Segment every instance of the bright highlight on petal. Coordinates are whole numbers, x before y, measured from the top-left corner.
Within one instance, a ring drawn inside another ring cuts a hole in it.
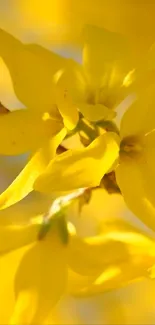
[[[109,170],[113,163],[117,159],[119,150],[118,143],[119,139],[117,135],[109,132],[102,135],[92,142],[87,148],[75,151],[69,150],[63,154],[56,157],[49,165],[44,174],[41,175],[36,181],[34,185],[34,189],[42,192],[49,193],[60,191],[68,191],[73,190],[79,188],[87,187],[91,187],[99,185],[101,179],[105,173]]]
[[[33,294],[28,291],[22,291],[24,292],[20,292],[19,296],[18,296],[14,311],[9,324],[11,325],[18,324],[31,324],[31,322],[32,320],[36,309],[37,301],[35,293]],[[32,307],[33,305],[33,309]]]

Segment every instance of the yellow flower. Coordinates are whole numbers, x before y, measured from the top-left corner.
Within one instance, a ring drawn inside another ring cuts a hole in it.
[[[123,287],[134,281],[136,281],[145,277],[149,277],[149,268],[155,263],[155,248],[154,239],[143,231],[133,226],[129,222],[119,219],[113,219],[115,218],[103,221],[103,230],[101,234],[95,237],[85,238],[81,242],[81,260],[83,267],[84,268],[79,270],[79,265],[73,261],[73,255],[70,261],[72,269],[77,273],[81,273],[81,279],[76,275],[71,273],[69,280],[69,285],[68,289],[70,293],[76,296],[88,296]],[[77,248],[77,253],[80,248],[79,242]],[[72,254],[71,249],[68,254]],[[100,255],[100,261],[97,260]],[[98,273],[95,271],[98,267]],[[88,268],[86,270],[86,262]],[[97,276],[94,276],[96,272]]]
[[[70,69],[68,66],[57,75],[56,82],[63,90],[66,89],[66,97],[69,94],[73,101],[85,118],[91,121],[96,121],[104,119],[107,120],[114,118],[116,114],[114,110],[121,100],[127,96],[127,87],[133,83],[133,73],[136,63],[133,59],[130,47],[125,37],[94,26],[85,26],[83,33],[84,45],[83,49],[82,64],[74,63],[70,64]]]
[[[154,87],[153,85],[138,99],[134,102],[124,115],[121,122],[120,131],[120,148],[119,150],[118,139],[110,136],[110,132],[102,135],[96,139],[85,149],[78,151],[74,150],[70,150],[56,158],[51,162],[45,172],[37,180],[34,184],[34,189],[49,193],[54,191],[67,190],[71,190],[80,187],[98,186],[102,177],[112,165],[112,161],[118,161],[113,166],[115,169],[117,181],[124,198],[129,208],[146,224],[153,229],[155,229],[155,211],[154,188],[154,163],[155,159],[154,154],[154,130],[155,126],[154,119],[154,106],[155,102]],[[104,144],[104,139],[106,139],[106,151]]]
[[[57,147],[62,141],[66,134],[68,128],[74,128],[78,120],[78,111],[73,107],[61,106],[57,107],[57,96],[58,90],[55,89],[53,78],[56,71],[60,69],[63,64],[64,60],[55,54],[45,50],[41,47],[36,45],[25,45],[3,30],[0,30],[0,41],[1,45],[0,54],[10,72],[14,90],[19,100],[25,105],[26,109],[21,110],[17,110],[8,114],[2,114],[0,117],[0,131],[1,143],[0,154],[11,155],[15,155],[27,152],[31,152],[31,156],[26,166],[11,185],[0,197],[0,207],[3,208],[12,204],[26,196],[33,188],[33,182],[44,169],[55,155]]]
[[[59,227],[56,220],[44,237],[40,238],[40,233],[44,216],[48,212],[51,202],[51,198],[47,197],[37,197],[30,200],[27,198],[10,207],[5,209],[0,212],[0,231],[1,235],[0,244],[0,270],[2,282],[1,283],[0,296],[2,301],[0,312],[0,323],[21,324],[30,324],[43,323],[52,311],[52,308],[64,293],[67,282],[67,262],[66,251],[68,246],[63,242],[59,232]]]
[[[69,241],[64,242],[60,228],[60,215],[53,219],[51,226],[41,239],[40,235],[42,227],[42,222],[50,211],[60,212],[55,200],[49,211],[50,198],[40,196],[29,202],[28,198],[21,201],[10,207],[0,211],[0,273],[1,277],[0,294],[1,299],[0,318],[0,323],[22,324],[20,323],[29,324],[44,323],[52,313],[52,309],[65,292],[69,292],[73,294],[82,295],[93,294],[125,285],[134,280],[147,274],[147,269],[151,267],[155,260],[154,241],[148,236],[140,232],[125,222],[119,223],[117,219],[110,223],[105,224],[105,231],[99,236],[87,238],[79,238],[74,229],[69,228]],[[68,197],[63,197],[65,203]]]
[[[154,85],[130,107],[123,116],[120,128],[120,135],[121,139],[119,164],[116,170],[116,175],[117,181],[127,205],[133,212],[136,215],[146,224],[154,230],[155,228],[155,211],[154,188],[154,164],[155,160],[154,151],[155,136],[154,111],[155,100],[154,91]]]

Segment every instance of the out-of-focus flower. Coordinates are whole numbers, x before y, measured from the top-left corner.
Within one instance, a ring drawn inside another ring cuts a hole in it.
[[[89,296],[125,286],[134,281],[145,277],[149,277],[149,269],[154,264],[155,254],[155,249],[154,240],[143,232],[129,223],[118,219],[111,219],[109,220],[104,220],[103,223],[102,234],[96,237],[84,238],[81,244],[83,247],[82,251],[84,255],[85,263],[83,263],[83,270],[78,268],[78,264],[73,263],[73,258],[70,258],[72,269],[83,276],[89,275],[93,276],[95,273],[94,271],[98,264],[97,257],[99,253],[101,257],[100,267],[98,267],[99,273],[93,278],[82,278],[78,278],[76,283],[76,276],[70,277],[69,288],[69,292],[78,296]],[[84,269],[86,265],[89,266],[89,260],[93,257],[94,265],[94,269],[91,264],[88,270]],[[94,254],[96,249],[98,248],[98,254]],[[69,255],[73,252],[69,251]],[[80,248],[77,245],[77,250]],[[81,259],[82,261],[82,254]]]
[[[122,222],[122,228],[117,220],[107,225],[102,235],[88,238],[79,238],[74,230],[68,223],[69,236],[67,241],[64,241],[64,236],[61,230],[61,213],[51,219],[51,226],[41,239],[40,234],[47,213],[55,212],[58,213],[63,212],[63,208],[57,211],[58,207],[55,200],[49,212],[49,198],[40,199],[36,206],[33,200],[30,206],[26,201],[24,210],[22,201],[10,207],[0,211],[0,267],[1,279],[8,279],[8,285],[4,280],[0,287],[0,295],[4,296],[1,303],[0,316],[0,321],[9,322],[12,324],[34,324],[38,322],[44,323],[51,313],[53,307],[65,292],[69,291],[74,294],[90,294],[111,289],[125,285],[131,281],[147,274],[147,269],[153,266],[155,260],[154,241],[148,236],[139,232],[128,224]],[[105,272],[105,276],[110,272],[110,268],[118,271],[120,268],[120,274],[109,273],[111,276],[107,277],[103,286],[101,273]],[[6,293],[8,303],[7,305],[4,292]],[[130,273],[128,267],[131,263]],[[68,199],[64,197],[64,203]],[[12,266],[11,273],[9,267]]]

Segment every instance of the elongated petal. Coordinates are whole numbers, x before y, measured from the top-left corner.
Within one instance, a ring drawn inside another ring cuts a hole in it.
[[[58,65],[61,69],[62,63],[60,57],[55,54],[51,54],[47,53],[48,51],[42,49],[41,47],[32,45],[29,46],[25,45],[15,38],[12,35],[1,29],[0,32],[0,44],[1,42],[0,54],[7,66],[10,72],[11,77],[15,92],[18,98],[26,107],[31,108],[38,110],[44,111],[45,109],[49,110],[54,102],[54,94],[52,90],[52,78],[53,74],[57,71]]]
[[[7,155],[14,155],[19,154],[33,150],[34,151],[39,148],[43,146],[46,141],[50,138],[48,137],[53,136],[61,130],[64,125],[58,120],[49,119],[45,120],[39,115],[33,113],[28,110],[19,110],[6,114],[0,115],[0,137],[2,140],[0,146],[0,154]]]
[[[70,267],[73,271],[82,275],[88,276],[92,276],[100,274],[104,268],[108,265],[112,263],[119,262],[127,258],[127,253],[126,249],[123,244],[112,239],[109,239],[103,236],[96,237],[85,239],[81,239],[77,237],[73,237],[69,248],[67,252],[68,254],[68,263]]]
[[[155,132],[151,132],[146,138],[146,147],[144,152],[140,159],[136,160],[137,159],[128,158],[123,161],[122,159],[120,164],[116,170],[116,176],[118,184],[121,190],[126,203],[130,210],[147,225],[152,229],[155,230],[155,200],[154,195],[155,187],[154,178],[155,180],[154,168],[155,158],[154,154],[154,150]]]
[[[73,295],[79,297],[87,297],[113,290],[114,289],[123,287],[129,284],[136,279],[143,278],[139,269],[133,269],[133,266],[128,264],[123,264],[123,262],[121,266],[113,266],[106,268],[105,269],[95,280],[90,286],[87,286],[76,292],[73,292]]]
[[[122,119],[120,129],[120,134],[122,138],[127,136],[134,135],[144,134],[154,129],[155,127],[155,112],[154,108],[155,104],[155,87],[153,86],[152,86],[143,93],[131,106],[125,113]]]
[[[57,135],[50,140],[49,141],[44,147],[35,153],[22,171],[17,177],[14,181],[0,196],[0,209],[6,208],[7,207],[17,202],[23,198],[29,193],[33,190],[33,185],[38,176],[42,173],[49,163],[52,157],[53,158],[54,157],[56,150],[58,146],[62,141],[66,134],[66,130],[62,129]]]
[[[78,107],[77,102],[83,100],[83,99],[85,95],[85,86],[86,88],[85,78],[82,67],[77,62],[67,59],[64,65],[64,69],[59,70],[54,76],[54,82],[57,86],[57,97],[56,101],[58,106],[58,108],[61,114],[64,119],[64,123],[68,129],[73,129],[76,125],[78,121],[79,116],[78,111]]]
[[[56,102],[60,113],[63,119],[64,124],[67,129],[71,130],[75,128],[77,124],[79,119],[79,115],[78,110],[76,105],[72,99],[71,96],[69,96],[66,89],[60,86],[58,86],[57,93]]]
[[[94,249],[93,244],[95,244],[91,238],[89,240],[89,245],[91,242],[92,248],[90,252],[85,249],[83,250],[83,254],[85,254],[85,260],[81,260],[82,268],[87,265],[89,257],[90,257],[92,265],[88,266],[93,270],[92,266],[94,260],[94,265],[97,265],[97,255],[103,263],[102,272],[98,273],[96,277],[91,279],[90,275],[83,280],[79,288],[74,284],[70,287],[70,291],[73,295],[80,296],[87,296],[94,295],[98,293],[101,293],[124,286],[147,275],[147,270],[154,264],[155,260],[155,246],[154,242],[147,237],[139,233],[134,232],[133,233],[131,229],[125,232],[123,231],[109,231],[104,234],[101,245],[96,245],[96,253],[94,258]],[[78,255],[76,252],[77,261],[72,257],[72,264],[77,270],[78,260]],[[102,249],[102,252],[99,250]]]
[[[10,322],[13,324],[27,323],[28,324],[33,323],[35,324],[39,322],[42,323],[51,312],[53,306],[61,297],[64,292],[67,278],[67,268],[65,256],[65,249],[59,239],[58,234],[53,231],[48,234],[44,240],[31,247],[23,257],[16,274],[15,283],[16,303],[12,317]]]
[[[29,247],[30,246],[27,246],[7,254],[4,254],[0,259],[0,276],[3,280],[1,281],[0,292],[1,305],[0,312],[0,317],[1,323],[5,324],[9,324],[10,318],[13,312],[15,302],[14,283],[14,282],[16,271],[18,267],[23,256]]]
[[[83,32],[84,36],[84,40],[85,44],[83,54],[83,61],[91,83],[94,84],[112,87],[117,86],[122,84],[123,79],[127,73],[130,69],[130,64],[131,54],[129,51],[129,47],[125,38],[121,35],[107,31],[107,30],[99,28],[95,26],[89,26],[89,25],[85,27]]]
[[[63,154],[58,156],[50,163],[44,174],[41,175],[36,181],[34,185],[34,189],[43,192],[49,193],[53,191],[67,191],[83,187],[88,187],[95,186],[99,185],[101,179],[111,166],[117,157],[119,148],[118,147],[118,137],[113,133],[105,133],[92,142],[87,148],[75,151],[73,150],[69,150]]]

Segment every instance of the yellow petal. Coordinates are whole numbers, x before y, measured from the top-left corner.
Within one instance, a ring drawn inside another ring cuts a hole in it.
[[[91,276],[82,275],[78,273],[76,273],[72,270],[69,267],[68,272],[68,276],[67,291],[68,293],[73,295],[80,291],[84,288],[89,286],[94,281],[96,277],[91,275]]]
[[[94,105],[87,104],[83,103],[78,103],[78,105],[79,109],[84,116],[86,118],[91,121],[95,122],[101,120],[109,120],[113,119],[116,115],[116,113],[111,109],[103,105],[98,104]]]
[[[154,110],[155,104],[155,87],[153,86],[152,86],[143,93],[131,106],[125,113],[123,116],[121,123],[120,130],[120,134],[122,138],[127,136],[134,135],[144,134],[154,129],[155,127],[155,108]]]
[[[84,288],[80,291],[77,290],[77,292],[73,294],[78,297],[85,297],[102,293],[115,289],[123,287],[129,284],[135,280],[136,278],[137,280],[142,277],[139,268],[138,270],[133,268],[132,263],[131,266],[128,262],[128,264],[122,263],[122,265],[118,266],[113,266],[105,268],[105,269],[95,280],[91,285]]]
[[[126,268],[129,262],[132,264],[133,272],[129,271],[129,275],[136,274],[140,271],[142,276],[144,269],[146,270],[155,262],[155,245],[152,238],[131,227],[129,223],[120,223],[115,220],[115,225],[112,223],[105,223],[105,228],[103,234],[99,236],[80,238],[73,234],[70,239],[70,243],[68,247],[67,254],[69,267],[78,274],[88,276],[99,276],[99,280],[92,280],[99,284],[105,281],[110,277],[110,279],[122,272],[121,267]],[[85,284],[91,283],[86,278]],[[108,269],[108,273],[104,272]],[[104,276],[101,276],[102,272]],[[114,270],[110,270],[114,268]]]
[[[55,191],[67,191],[83,187],[90,187],[99,185],[100,181],[103,176],[108,170],[117,158],[119,147],[118,149],[118,144],[119,138],[113,133],[108,132],[100,136],[96,139],[86,148],[79,150],[70,150],[58,156],[51,162],[46,170],[36,181],[34,185],[34,189],[43,192],[49,193]]]
[[[67,59],[62,56],[59,55],[54,52],[51,51],[38,44],[24,44],[25,49],[29,51],[38,57],[38,59],[42,60],[42,61],[44,68],[45,70],[45,68],[49,70],[49,74],[51,74],[51,77],[60,70],[63,69],[63,68],[66,63]]]
[[[51,53],[51,59],[47,58],[46,53],[45,52],[45,56],[41,48],[38,46],[34,48],[32,44],[29,46],[25,45],[15,38],[12,35],[1,29],[0,32],[0,43],[2,44],[0,52],[0,55],[9,69],[13,84],[15,92],[18,98],[26,107],[31,108],[42,111],[46,110],[50,110],[51,106],[54,102],[54,94],[52,88],[52,73],[55,73],[54,65],[59,66],[59,56]],[[61,67],[61,59],[60,61],[60,69]]]
[[[67,278],[67,268],[65,254],[65,248],[62,244],[55,230],[49,232],[44,240],[37,243],[30,248],[23,257],[20,264],[16,274],[15,289],[17,300],[17,307],[15,307],[12,317],[13,320],[16,320],[16,324],[21,324],[21,320],[24,323],[26,320],[28,324],[32,323],[34,324],[38,323],[42,323],[51,312],[52,308],[57,302],[61,297],[64,292]],[[26,305],[24,305],[25,298],[27,301]],[[25,292],[29,294],[25,296]],[[23,303],[23,308],[18,306],[22,306]],[[30,299],[26,299],[27,296]]]
[[[25,199],[15,204],[10,207],[0,211],[0,254],[8,253],[10,251],[29,244],[37,240],[39,235],[40,230],[42,226],[43,218],[48,212],[53,200],[51,197],[39,195],[36,192],[35,195],[31,195],[31,197]]]
[[[0,298],[1,302],[0,315],[0,323],[3,324],[9,324],[10,319],[13,312],[15,300],[14,285],[15,275],[21,259],[29,247],[30,246],[27,246],[20,249],[19,249],[7,254],[4,254],[0,259],[0,276],[2,280],[1,282],[0,289]]]
[[[79,115],[77,107],[70,96],[67,94],[67,90],[63,89],[65,88],[60,88],[60,85],[59,88],[57,91],[57,95],[56,102],[61,115],[63,119],[64,124],[67,129],[71,130],[75,128],[77,124],[79,119]]]
[[[6,208],[7,207],[17,202],[23,198],[30,192],[33,190],[33,185],[38,176],[42,173],[49,163],[50,161],[55,155],[56,150],[58,146],[62,141],[66,134],[66,129],[62,129],[57,135],[47,142],[47,144],[41,149],[34,154],[25,167],[13,182],[0,196],[0,209]]]
[[[0,138],[4,140],[1,141],[0,150],[0,154],[7,155],[14,155],[19,154],[33,150],[35,150],[43,146],[46,141],[48,141],[49,137],[54,135],[60,131],[63,126],[60,119],[60,121],[52,119],[43,120],[43,118],[39,115],[35,114],[28,110],[19,110],[6,114],[0,115]]]
[[[54,76],[54,82],[57,86],[57,97],[56,101],[58,106],[58,108],[61,114],[64,119],[64,123],[68,129],[73,129],[77,124],[79,117],[78,111],[77,100],[82,99],[84,98],[85,90],[85,81],[82,67],[76,62],[72,60],[66,59],[66,61],[64,64],[64,69],[59,70]]]
[[[14,311],[9,323],[10,325],[19,324],[31,324],[31,321],[35,313],[36,308],[37,304],[37,299],[35,293],[32,293],[28,291],[24,291],[20,292],[15,306]],[[31,309],[30,307],[31,305]]]
[[[122,193],[126,203],[130,210],[139,218],[149,227],[155,231],[155,202],[154,193],[155,189],[154,176],[154,165],[155,161],[154,150],[155,132],[152,132],[145,138],[146,142],[146,146],[142,155],[139,159],[135,159],[130,157],[124,160],[122,158],[120,164],[116,170],[116,175],[117,181]]]
[[[5,226],[0,226],[0,254],[4,254],[10,252],[8,251],[14,250],[23,246],[25,246],[37,240],[37,238],[41,225],[39,224],[35,224],[37,225],[29,225],[19,226],[21,225],[15,226],[11,226],[3,227]]]
[[[91,279],[83,281],[83,286],[77,288],[76,286],[71,287],[71,291],[73,295],[78,296],[88,296],[93,295],[114,289],[122,287],[134,281],[147,275],[147,272],[154,263],[155,259],[155,247],[154,242],[147,237],[137,233],[130,230],[129,232],[110,231],[104,235],[104,244],[102,255],[100,250],[100,258],[103,263],[102,271],[97,275],[95,279]],[[85,262],[83,260],[81,261],[84,265],[87,261],[88,251],[85,258]],[[92,259],[96,262],[94,258],[94,253],[92,247]],[[96,258],[99,253],[99,248],[96,252]],[[77,256],[78,259],[78,253]]]
[[[83,54],[83,60],[86,71],[89,77],[92,84],[93,85],[97,84],[99,87],[99,85],[112,87],[117,86],[121,86],[123,80],[127,72],[131,70],[129,62],[131,58],[131,54],[129,51],[129,47],[126,40],[123,36],[116,33],[113,33],[107,30],[99,28],[95,26],[89,26],[89,25],[85,27],[83,32],[84,36],[84,42],[85,44]],[[115,74],[115,70],[118,72]]]

